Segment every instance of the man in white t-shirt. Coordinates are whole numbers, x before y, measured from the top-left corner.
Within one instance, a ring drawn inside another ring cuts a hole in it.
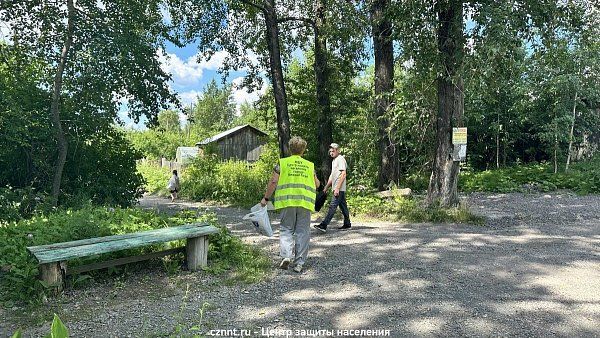
[[[333,194],[327,215],[320,224],[313,226],[318,230],[322,232],[326,232],[327,227],[333,217],[338,206],[340,207],[344,218],[343,226],[339,227],[340,230],[346,230],[351,228],[351,224],[348,207],[346,201],[346,187],[347,165],[345,158],[340,153],[340,146],[336,143],[331,143],[329,150],[329,155],[333,158],[331,174],[324,189],[325,194],[331,186],[333,189]]]

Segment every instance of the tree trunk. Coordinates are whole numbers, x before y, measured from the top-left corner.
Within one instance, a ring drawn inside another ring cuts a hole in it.
[[[68,14],[66,35],[59,62],[54,79],[53,86],[53,92],[51,106],[51,118],[55,133],[58,150],[58,156],[55,167],[52,188],[52,198],[51,202],[53,206],[57,206],[59,197],[63,171],[66,160],[68,146],[62,125],[60,119],[60,99],[62,88],[62,80],[67,61],[68,54],[72,43],[73,35],[73,17],[75,10],[73,0],[67,0],[67,8]]]
[[[393,139],[395,131],[390,129],[390,123],[389,118],[386,114],[393,105],[394,73],[392,26],[391,22],[386,16],[386,11],[390,4],[390,0],[376,0],[373,4],[371,10],[372,31],[374,48],[375,80],[374,86],[375,94],[375,114],[378,124],[378,147],[380,155],[380,165],[378,177],[378,190],[384,190],[392,182],[397,182],[398,176],[398,164],[395,146]]]
[[[462,19],[463,15],[462,0],[440,0],[436,5],[438,13],[438,47],[441,59],[442,75],[438,77],[437,84],[438,108],[436,125],[436,151],[428,191],[427,201],[428,205],[437,204],[443,207],[456,206],[459,202],[457,189],[459,169],[459,162],[455,162],[452,157],[453,147],[451,142],[452,128],[464,126],[464,108],[463,83],[459,72],[463,62],[463,52],[464,40],[462,28]]]
[[[288,144],[290,137],[290,125],[286,93],[283,74],[279,42],[279,33],[275,8],[274,0],[267,0],[265,4],[266,11],[264,12],[266,24],[266,35],[269,54],[271,78],[273,89],[277,119],[277,125],[280,154],[283,157],[289,155],[288,148]]]
[[[573,108],[573,118],[570,131],[569,138],[569,142],[567,154],[567,158],[565,168],[565,172],[569,170],[569,168],[571,157],[572,148],[574,135],[574,131],[576,116],[576,108],[578,96],[577,90],[575,93]]]
[[[332,160],[328,153],[329,145],[333,142],[332,129],[332,120],[331,103],[328,83],[330,72],[328,65],[327,46],[327,39],[320,33],[325,24],[325,6],[323,0],[316,0],[315,5],[314,50],[315,61],[314,66],[318,115],[318,120],[317,137],[319,148],[317,167],[320,169],[320,174],[326,183],[331,171],[331,164]]]

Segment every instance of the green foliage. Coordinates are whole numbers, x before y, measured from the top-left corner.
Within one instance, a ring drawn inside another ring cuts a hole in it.
[[[189,146],[195,143],[193,135],[186,134],[178,132],[170,132],[159,129],[150,129],[141,131],[133,130],[127,130],[125,133],[127,138],[134,148],[142,153],[145,158],[154,160],[163,158],[172,159],[176,158],[176,151],[179,146]]]
[[[81,200],[88,200],[101,205],[114,205],[125,207],[132,205],[142,194],[143,177],[136,172],[136,160],[141,159],[141,153],[132,149],[131,144],[127,142],[122,132],[114,128],[110,127],[102,133],[95,135],[88,140],[74,139],[71,145],[72,151],[67,161],[63,174],[63,206],[67,207],[71,206],[76,207]]]
[[[249,282],[257,281],[264,277],[270,267],[270,260],[257,249],[244,243],[238,238],[234,236],[224,227],[217,225],[215,214],[208,214],[199,216],[192,212],[182,212],[174,216],[136,209],[86,207],[77,211],[59,211],[46,216],[41,214],[30,219],[16,222],[0,222],[0,267],[4,274],[0,284],[0,300],[35,303],[41,300],[46,288],[38,279],[38,265],[34,258],[25,250],[27,246],[42,245],[89,238],[129,233],[197,222],[206,222],[221,229],[219,233],[210,236],[209,258],[210,262],[208,270],[213,273],[229,272],[234,280]],[[92,257],[70,260],[68,265],[73,266],[160,250],[183,245],[183,240],[168,243],[156,244],[149,247],[128,250]],[[175,274],[182,264],[183,256],[171,256],[162,263],[168,274]],[[87,275],[76,277],[72,286],[90,279]],[[91,277],[98,275],[92,273]]]
[[[44,336],[46,338],[68,338],[69,334],[68,330],[61,320],[57,314],[54,314],[54,317],[51,326],[50,331],[51,332]],[[13,334],[12,338],[21,338],[22,334],[20,330],[19,330]]]
[[[459,190],[467,192],[483,191],[496,192],[519,192],[540,191],[544,192],[553,191],[559,189],[567,189],[581,194],[596,193],[600,193],[600,157],[587,161],[575,163],[568,172],[561,172],[554,174],[552,165],[546,164],[537,164],[516,166],[494,170],[489,170],[480,172],[466,171],[461,172],[459,183]]]
[[[230,160],[222,163],[215,155],[201,156],[195,159],[189,167],[182,173],[181,196],[196,200],[209,200],[230,203],[243,206],[251,206],[259,201],[278,158],[277,149],[274,145],[269,145],[256,163],[252,164],[242,161]]]
[[[38,215],[26,220],[21,220],[17,222],[0,222],[0,266],[5,272],[0,285],[2,289],[0,298],[26,302],[35,302],[39,300],[44,291],[44,286],[37,280],[38,272],[38,266],[35,260],[26,250],[27,246],[42,245],[88,238],[128,233],[183,224],[206,219],[206,217],[199,218],[192,214],[188,213],[170,217],[152,212],[133,209],[90,207],[85,207],[80,210],[74,211],[69,210],[56,212],[49,215]],[[122,257],[147,250],[143,248],[104,255],[101,259]],[[68,263],[74,266],[91,262],[96,258],[74,259]]]
[[[402,187],[407,187],[417,192],[426,192],[429,185],[429,181],[431,173],[423,171],[415,172],[404,177],[400,184],[397,186]]]
[[[33,188],[29,187],[22,189],[15,188],[9,186],[5,187],[0,187],[0,220],[7,222],[15,221],[32,216],[35,212],[43,210],[45,206],[44,202],[48,196],[42,193],[36,193]]]
[[[464,206],[448,209],[434,206],[426,207],[419,200],[398,195],[391,198],[384,198],[371,194],[363,195],[349,196],[348,201],[349,210],[359,217],[369,217],[386,220],[412,222],[432,222],[437,223],[446,222],[465,223],[482,224],[483,220],[473,214]]]
[[[266,255],[256,248],[243,243],[240,238],[233,236],[226,227],[221,226],[218,234],[211,234],[209,238],[209,259],[211,263],[206,269],[208,272],[220,274],[226,272],[230,272],[229,276],[231,280],[251,283],[259,281],[265,278],[271,266],[271,261]]]
[[[235,117],[235,106],[231,95],[232,85],[227,85],[219,88],[214,79],[204,87],[202,97],[198,97],[197,102],[187,111],[189,124],[188,128],[191,128],[193,134],[197,135],[199,141],[202,139],[226,130],[230,128]]]
[[[150,164],[146,163],[139,163],[137,166],[137,170],[143,177],[145,182],[144,186],[144,190],[152,194],[162,195],[166,195],[168,191],[166,187],[169,180],[172,174],[168,168],[164,168],[157,165]]]
[[[163,131],[173,133],[178,133],[181,129],[180,123],[179,114],[176,110],[163,110],[158,115],[158,125],[156,129]]]
[[[101,3],[91,2],[77,3],[74,28],[72,35],[72,44],[64,72],[61,111],[77,110],[78,116],[71,121],[81,128],[94,127],[100,122],[104,125],[112,123],[117,116],[121,99],[127,98],[129,116],[136,120],[145,115],[151,123],[156,121],[160,109],[178,101],[167,84],[171,77],[162,70],[157,50],[164,45],[165,38],[169,36],[170,26],[163,22],[160,1],[129,0],[131,1]],[[18,32],[20,48],[26,56],[41,62],[47,66],[47,76],[41,78],[37,88],[52,88],[53,78],[63,45],[66,39],[67,11],[59,4],[49,3],[44,6],[36,6],[23,2],[2,2],[0,6],[0,18],[7,23],[10,30]],[[79,16],[94,19],[81,20]],[[92,119],[97,123],[88,124]],[[25,56],[22,63],[27,64]],[[62,120],[68,120],[63,114]]]
[[[244,103],[240,106],[240,115],[235,120],[234,125],[242,125],[249,124],[268,134],[270,137],[277,137],[276,118],[275,110],[271,102],[273,98],[271,91],[267,91],[264,95],[260,96],[258,100],[252,104]]]
[[[66,338],[70,335],[67,329],[58,316],[58,315],[54,314],[54,316],[51,327],[51,332],[45,337],[50,338]]]
[[[30,191],[25,195],[42,198],[44,194],[50,191],[57,149],[48,112],[48,93],[40,90],[44,69],[39,60],[28,58],[20,49],[0,43],[0,150],[0,183],[12,186],[17,190]],[[90,200],[98,203],[124,206],[129,205],[140,196],[141,177],[135,172],[135,160],[142,156],[139,152],[133,151],[121,132],[112,127],[112,121],[101,114],[87,114],[76,109],[66,97],[62,117],[69,147],[61,187],[63,193],[60,202],[63,206],[75,205],[83,201]],[[1,196],[3,208],[7,199],[20,204],[25,216],[31,213],[23,202],[10,196],[15,195],[3,190]]]

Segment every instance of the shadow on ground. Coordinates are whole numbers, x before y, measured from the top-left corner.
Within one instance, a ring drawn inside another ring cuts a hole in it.
[[[301,274],[276,269],[278,246],[277,238],[260,237],[239,219],[246,212],[240,209],[170,203],[151,199],[143,201],[143,207],[200,209],[217,212],[221,221],[247,241],[263,247],[274,260],[273,278],[257,284],[201,288],[202,273],[188,278],[180,284],[191,288],[186,295],[183,289],[153,300],[142,292],[131,295],[116,305],[88,309],[92,314],[75,319],[74,336],[94,336],[100,332],[109,332],[111,336],[186,335],[213,330],[245,329],[253,337],[265,336],[265,329],[293,330],[389,330],[391,336],[599,336],[600,329],[600,197],[588,197],[582,201],[575,198],[553,201],[537,196],[519,196],[535,207],[525,209],[510,196],[496,198],[477,196],[469,202],[475,210],[489,210],[506,216],[501,226],[488,226],[383,223],[355,223],[351,231],[337,231],[334,226],[324,235],[313,230],[310,255],[306,270]],[[587,206],[583,214],[577,214],[582,202]],[[69,308],[76,296],[63,305]],[[150,280],[159,285],[167,282]],[[567,213],[575,217],[563,217]]]

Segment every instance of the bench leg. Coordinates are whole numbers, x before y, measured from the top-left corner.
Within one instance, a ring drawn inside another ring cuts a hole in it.
[[[66,262],[53,262],[51,263],[41,264],[39,268],[40,272],[40,279],[46,283],[50,288],[51,294],[56,295],[62,292],[64,283],[64,277],[66,269]]]
[[[207,265],[208,243],[208,236],[201,236],[203,237],[189,238],[187,239],[186,250],[186,256],[188,269],[191,271],[195,271]]]

